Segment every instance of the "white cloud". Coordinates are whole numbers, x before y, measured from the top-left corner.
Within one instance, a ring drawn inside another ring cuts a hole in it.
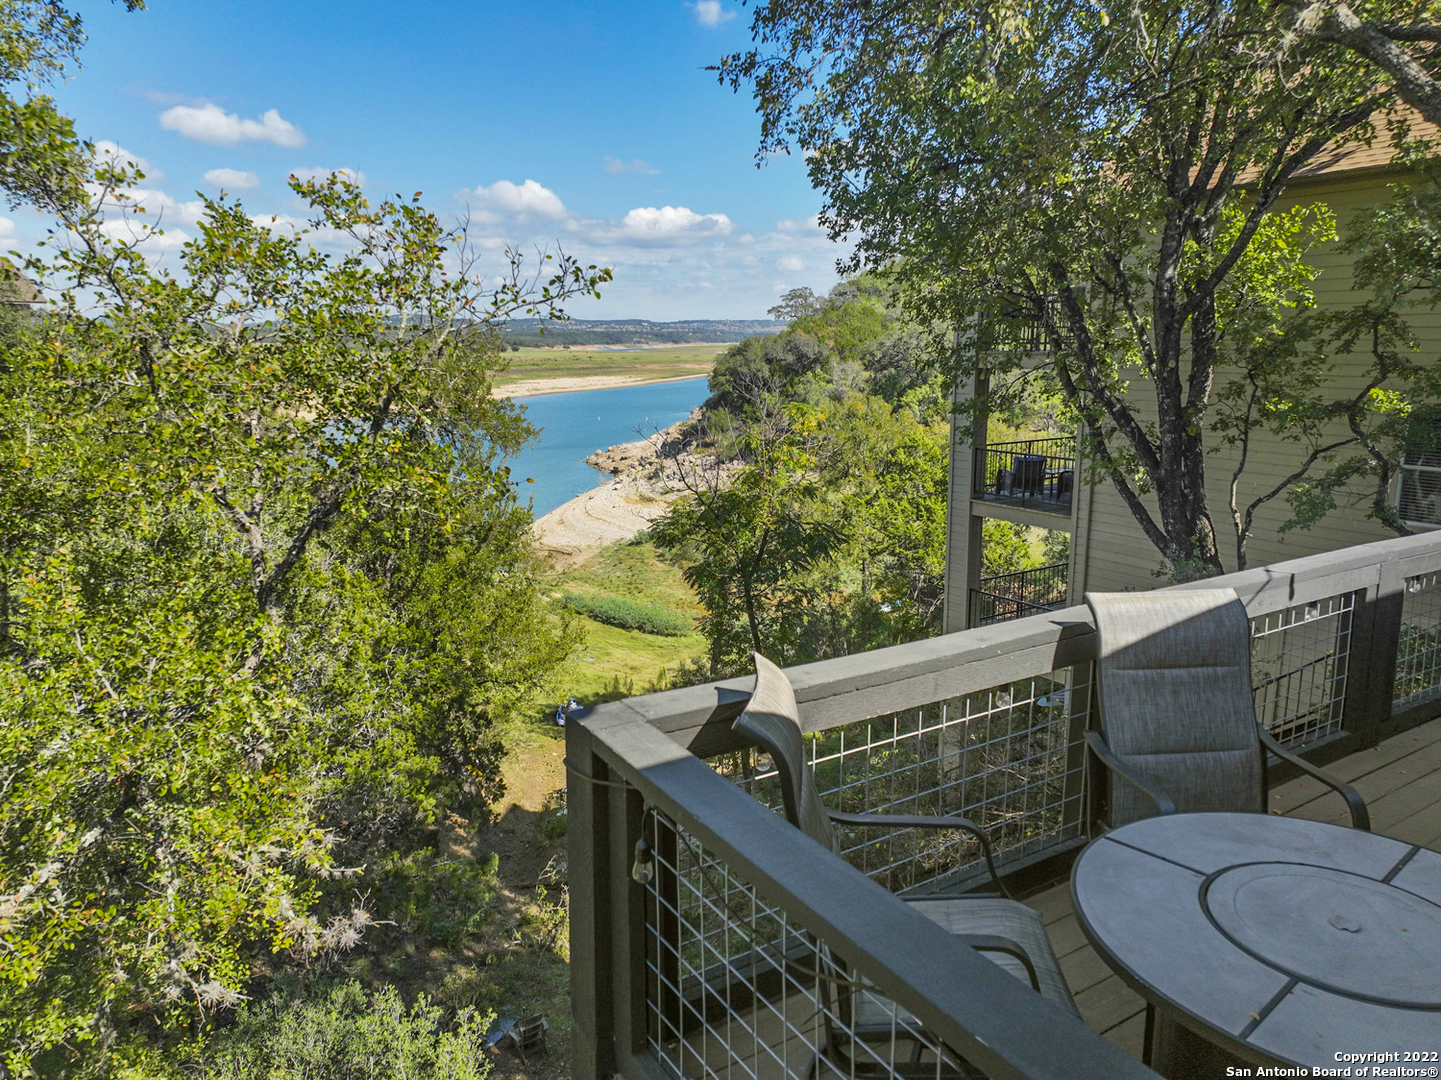
[[[780,258],[777,262],[777,266],[780,270],[790,272],[797,272],[802,271],[805,267],[804,260],[797,256],[792,255],[788,255]]]
[[[659,208],[647,207],[631,209],[617,226],[599,229],[596,239],[624,243],[650,245],[669,245],[686,244],[701,240],[726,236],[732,231],[732,223],[726,214],[698,214],[685,207],[664,206]]]
[[[128,210],[160,218],[167,226],[176,222],[193,225],[198,223],[205,211],[205,204],[200,199],[181,201],[161,190],[151,189],[126,189],[124,193],[128,200],[123,205]]]
[[[809,217],[786,219],[777,222],[776,229],[782,232],[796,232],[822,229],[818,214]]]
[[[475,198],[482,209],[481,221],[494,220],[493,214],[501,214],[522,217],[534,214],[553,219],[560,219],[566,215],[566,209],[560,198],[551,190],[531,179],[526,179],[520,186],[504,179],[487,186],[480,186],[463,194],[462,198]]]
[[[615,174],[627,174],[656,175],[659,171],[641,159],[635,158],[628,163],[611,156],[605,156],[603,164],[605,171]]]
[[[736,16],[736,11],[723,8],[721,0],[698,0],[692,6],[699,24],[708,27],[716,27]]]
[[[101,139],[94,143],[93,157],[98,162],[103,162],[112,168],[121,169],[134,168],[145,174],[146,178],[154,180],[163,179],[164,173],[152,166],[148,160],[128,150],[111,140]]]
[[[359,186],[364,186],[366,177],[362,170],[348,167],[338,168],[301,168],[293,170],[292,174],[303,181],[308,180],[315,180],[323,182],[331,176],[340,176]]]
[[[257,187],[260,181],[258,175],[252,172],[244,171],[228,168],[218,168],[207,171],[204,175],[204,179],[208,184],[230,190],[248,189]]]
[[[197,106],[176,105],[160,115],[161,128],[176,131],[187,138],[218,145],[235,145],[244,141],[269,142],[279,146],[292,148],[306,145],[306,136],[297,127],[282,118],[276,109],[271,109],[262,114],[259,120],[242,118],[236,114],[227,113],[212,102]]]
[[[0,217],[0,240],[12,240],[15,236],[15,226],[13,220],[4,217]]]

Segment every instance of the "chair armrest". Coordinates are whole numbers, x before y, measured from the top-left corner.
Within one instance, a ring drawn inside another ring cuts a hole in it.
[[[958,934],[955,939],[979,952],[1000,952],[1017,959],[1025,968],[1033,990],[1040,993],[1041,989],[1038,977],[1032,960],[1019,943],[1011,939],[996,935]]]
[[[1307,774],[1329,786],[1344,798],[1349,808],[1353,827],[1365,831],[1370,831],[1369,811],[1362,796],[1353,788],[1311,763],[1284,748],[1265,727],[1258,725],[1258,733],[1265,749],[1279,758],[1294,765]]]
[[[1173,814],[1178,812],[1174,802],[1166,793],[1143,780],[1126,767],[1115,755],[1098,732],[1087,730],[1084,734],[1089,748],[1104,765],[1145,795],[1156,805],[1160,814]]]
[[[925,828],[939,829],[944,828],[958,829],[974,836],[979,842],[990,877],[1001,895],[1011,899],[1010,894],[1000,879],[995,867],[990,841],[984,830],[970,819],[960,816],[922,816],[914,815],[856,814],[827,810],[828,815],[833,822],[853,827]]]

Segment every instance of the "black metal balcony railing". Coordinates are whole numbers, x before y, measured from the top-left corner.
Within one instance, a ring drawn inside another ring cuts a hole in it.
[[[991,444],[975,448],[975,465],[973,475],[973,497],[989,501],[1021,506],[1061,514],[1069,514],[1075,490],[1075,439],[1068,436]]]
[[[892,896],[893,892],[965,888],[976,852],[953,837],[917,837],[911,832],[842,835],[839,855],[819,847],[779,816],[773,766],[739,741],[729,727],[749,695],[750,677],[599,705],[567,726],[574,1074],[588,1079],[800,1080],[811,1077],[815,1049],[851,1020],[835,1003],[838,957],[850,986],[884,1001],[897,1043],[920,1048],[921,1064],[961,1058],[996,1080],[1071,1080],[1078,1075],[1137,1080],[1155,1075]],[[1003,874],[1082,845],[1096,794],[1084,784],[1083,732],[1093,726],[1091,686],[1095,641],[1086,607],[790,669],[818,787],[828,806],[852,812],[963,813],[990,830]],[[1195,584],[1236,589],[1251,616],[1257,719],[1293,746],[1346,754],[1441,714],[1441,536],[1431,532],[1309,557]],[[920,1075],[882,1039],[867,1072],[878,1079]]]
[[[1042,299],[1039,304],[1019,303],[1007,307],[984,321],[981,337],[981,349],[995,352],[1048,353],[1072,341],[1064,314],[1056,297]],[[1055,328],[1048,330],[1047,321]]]
[[[1061,562],[1005,574],[981,577],[979,589],[970,590],[970,627],[978,627],[1058,609],[1066,605],[1068,590],[1067,574],[1068,564]]]

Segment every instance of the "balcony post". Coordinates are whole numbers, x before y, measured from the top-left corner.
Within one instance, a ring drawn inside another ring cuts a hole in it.
[[[612,988],[610,893],[613,870],[610,857],[608,769],[594,752],[594,739],[581,723],[571,722],[566,731],[569,908],[570,914],[570,982],[572,1013],[572,1075],[579,1080],[608,1080],[615,1074],[613,997]]]
[[[950,456],[950,477],[947,519],[947,543],[946,576],[943,607],[943,632],[950,633],[971,627],[971,591],[979,587],[982,569],[982,519],[971,512],[976,464],[976,449],[986,446],[988,378],[978,372],[957,378],[953,399],[957,406],[974,403],[970,416],[954,411],[951,418],[952,452]]]
[[[1377,567],[1375,579],[1356,591],[1349,638],[1349,652],[1344,662],[1346,682],[1342,710],[1342,730],[1355,741],[1357,749],[1378,745],[1381,727],[1390,716],[1391,676],[1395,669],[1403,582],[1398,578],[1396,561],[1387,558]]]
[[[628,1072],[628,1063],[645,1052],[648,1001],[665,1009],[669,996],[656,986],[654,997],[646,990],[650,977],[646,966],[647,932],[646,921],[647,889],[631,877],[636,841],[646,838],[644,826],[645,806],[640,792],[631,787],[625,790],[611,789],[609,840],[611,874],[610,923],[599,930],[607,936],[611,977],[609,1011],[614,1032],[613,1045],[617,1071]],[[650,859],[663,902],[655,916],[663,934],[669,931],[677,899],[673,869],[677,856],[674,847],[650,837],[655,846]],[[655,956],[658,969],[677,986],[680,972],[665,957]]]

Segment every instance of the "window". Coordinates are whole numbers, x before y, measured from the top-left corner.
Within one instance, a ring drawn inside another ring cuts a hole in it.
[[[1413,412],[1401,458],[1399,482],[1397,492],[1397,509],[1402,522],[1409,526],[1441,528],[1441,408],[1431,407]]]

